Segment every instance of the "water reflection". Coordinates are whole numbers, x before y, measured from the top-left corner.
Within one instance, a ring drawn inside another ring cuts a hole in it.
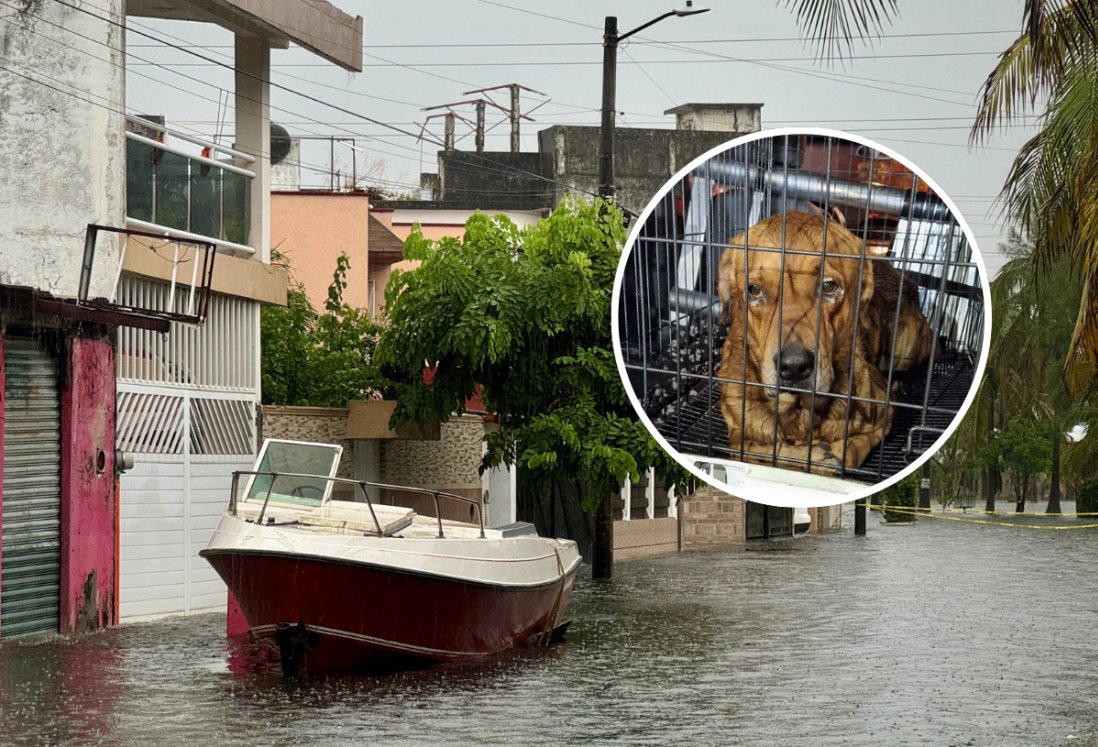
[[[912,527],[882,527],[872,515],[869,538],[854,539],[849,532],[798,540],[790,550],[695,554],[620,565],[614,582],[579,584],[568,642],[555,648],[518,651],[486,661],[371,677],[342,677],[303,682],[283,681],[276,661],[226,642],[221,615],[209,615],[131,626],[83,638],[7,643],[0,647],[0,743],[133,745],[155,737],[158,745],[333,744],[789,744],[1098,744],[1098,660],[1087,642],[1096,619],[1098,539],[1093,530],[1058,532],[924,520]],[[1026,517],[1027,522],[1072,522]]]

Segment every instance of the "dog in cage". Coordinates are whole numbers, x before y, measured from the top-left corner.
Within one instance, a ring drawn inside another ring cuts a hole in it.
[[[791,212],[764,219],[730,240],[719,262],[718,290],[728,328],[718,371],[722,386],[720,401],[732,451],[748,461],[805,469],[818,474],[835,474],[858,467],[889,432],[892,414],[887,395],[889,379],[915,368],[929,357],[932,345],[931,330],[919,306],[917,288],[886,260],[866,257],[862,242],[836,220],[808,212]]]

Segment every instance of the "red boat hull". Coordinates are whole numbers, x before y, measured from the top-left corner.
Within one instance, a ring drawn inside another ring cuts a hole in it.
[[[301,661],[311,672],[390,667],[411,659],[423,662],[466,660],[489,655],[524,644],[531,638],[547,633],[561,623],[572,592],[575,571],[552,583],[534,587],[490,585],[380,567],[307,557],[222,550],[203,553],[233,593],[255,637],[273,636],[277,624],[303,625],[311,643]]]

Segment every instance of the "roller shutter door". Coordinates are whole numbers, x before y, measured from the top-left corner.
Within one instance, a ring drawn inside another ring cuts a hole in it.
[[[7,638],[59,630],[60,534],[60,411],[57,367],[55,361],[36,340],[7,338],[3,341],[6,376],[6,393],[3,454],[2,533],[0,548],[0,637]]]

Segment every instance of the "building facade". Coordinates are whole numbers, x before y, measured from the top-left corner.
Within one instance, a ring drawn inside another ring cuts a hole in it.
[[[258,3],[245,0],[108,0],[95,4],[27,3],[4,18],[5,67],[0,73],[0,162],[10,165],[0,187],[0,326],[3,337],[4,475],[0,496],[0,639],[38,632],[82,630],[150,616],[224,607],[225,589],[197,555],[226,504],[230,473],[253,462],[259,394],[259,310],[261,303],[285,303],[286,276],[270,263],[270,149],[269,86],[271,50],[297,44],[348,70],[360,70],[362,22],[319,0]],[[231,148],[203,141],[162,121],[133,116],[126,104],[124,37],[127,20],[135,17],[199,21],[227,28],[235,34],[235,142]],[[134,468],[116,477],[116,449],[133,455]],[[85,246],[89,223],[105,227]]]

